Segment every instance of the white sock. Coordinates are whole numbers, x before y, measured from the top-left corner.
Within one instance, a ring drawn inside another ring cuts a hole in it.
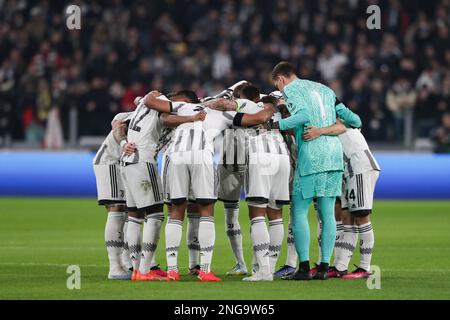
[[[141,227],[144,220],[139,218],[130,217],[128,218],[127,239],[127,244],[133,269],[138,271],[139,267],[141,254]]]
[[[291,215],[290,217],[288,228],[287,245],[287,254],[286,261],[285,265],[287,265],[295,268],[297,265],[297,254],[295,246],[294,238],[292,229],[291,220]],[[292,207],[289,209],[292,210]]]
[[[275,274],[275,270],[279,255],[280,255],[282,243],[284,238],[284,228],[283,221],[282,218],[269,221],[269,229],[268,229],[270,241],[269,250],[270,271]]]
[[[108,214],[107,219],[105,227],[105,243],[108,255],[109,262],[109,266],[110,270],[121,270],[121,263],[120,265],[121,258],[121,254],[123,246],[123,230],[124,216],[124,212],[112,212]]]
[[[150,264],[150,268],[152,268],[158,265],[158,263],[156,261],[156,250],[155,252],[152,256],[151,262]]]
[[[322,222],[320,218],[320,214],[319,210],[320,210],[318,203],[315,207],[316,208],[317,226],[317,232],[318,250],[318,254],[317,265],[320,265],[321,263],[321,245],[322,227]]]
[[[225,214],[226,226],[226,232],[236,261],[240,266],[246,266],[243,254],[242,238],[242,234],[240,224],[238,219],[239,213],[239,202],[235,203],[224,203]]]
[[[211,265],[214,247],[215,241],[215,230],[214,217],[201,217],[199,225],[199,233],[198,238],[199,236],[200,252],[200,259],[201,271],[205,272],[207,273],[211,271]]]
[[[167,271],[178,271],[178,254],[181,241],[182,237],[182,230],[183,222],[179,220],[171,219],[169,218],[165,228],[166,249],[167,267]]]
[[[188,212],[187,215],[188,220],[187,223],[187,228],[186,239],[188,247],[189,259],[189,268],[191,269],[196,266],[200,264],[199,260],[200,252],[200,246],[198,240],[198,234],[200,217],[199,213]]]
[[[125,221],[123,227],[123,239],[124,245],[123,245],[121,257],[122,265],[128,271],[131,267],[132,269],[132,264],[128,248],[127,232],[128,226],[128,218],[125,214]]]
[[[259,268],[259,271],[266,274],[271,272],[270,271],[269,250],[270,238],[266,223],[264,217],[258,217],[251,219],[251,235],[253,247],[258,264]]]
[[[159,212],[157,213],[149,214],[146,216],[143,231],[143,235],[142,252],[139,270],[143,275],[149,272],[152,265],[152,261],[154,254],[156,250],[160,235],[160,230],[164,220],[164,212]]]
[[[340,243],[343,241],[344,227],[342,221],[336,221],[336,237],[334,253],[334,261],[333,266],[339,259],[339,254],[342,253],[342,250],[337,250],[338,247],[340,247]]]
[[[252,249],[252,272],[253,270],[257,271],[259,268],[258,262],[256,256],[256,254],[253,248]]]
[[[360,239],[360,262],[359,267],[367,271],[370,271],[371,260],[374,244],[374,234],[371,222],[358,226],[358,230]]]
[[[348,265],[351,259],[357,243],[358,235],[356,226],[352,225],[344,225],[344,230],[343,237],[341,242],[335,245],[335,248],[337,252],[337,256],[339,259],[335,261],[335,265],[336,269],[340,271],[344,271],[348,269]]]

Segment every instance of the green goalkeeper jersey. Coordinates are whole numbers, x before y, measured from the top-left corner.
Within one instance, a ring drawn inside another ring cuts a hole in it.
[[[305,176],[317,173],[332,171],[343,171],[343,152],[341,142],[337,136],[322,136],[311,141],[304,141],[302,137],[305,126],[326,127],[335,124],[337,116],[343,120],[348,126],[355,127],[361,127],[360,117],[344,106],[336,97],[335,93],[328,87],[322,84],[312,81],[297,79],[286,86],[283,90],[283,94],[287,107],[291,114],[291,116],[278,122],[281,130],[294,129],[298,150],[298,157],[296,175]]]

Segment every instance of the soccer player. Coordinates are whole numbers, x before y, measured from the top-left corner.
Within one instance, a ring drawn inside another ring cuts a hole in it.
[[[274,273],[274,276],[279,277],[288,276],[294,274],[296,270],[297,260],[298,256],[295,248],[294,239],[292,228],[292,203],[289,209],[289,219],[287,241],[287,252],[285,264]],[[294,134],[292,130],[287,130],[289,131],[284,131],[283,137],[287,146],[289,150],[291,169],[290,173],[289,182],[290,197],[292,200],[292,192],[293,188],[294,174],[297,163],[297,147]],[[290,116],[289,112],[285,105],[279,108],[282,118],[286,118]]]
[[[233,127],[224,131],[220,157],[221,161],[217,164],[218,182],[218,200],[223,202],[225,214],[225,223],[226,231],[235,259],[235,266],[225,274],[230,275],[245,275],[248,273],[246,264],[244,259],[242,241],[242,233],[239,221],[239,208],[241,191],[241,187],[243,187],[246,168],[246,158],[245,143],[246,139],[244,131],[240,128]],[[239,98],[241,89],[248,83],[243,80],[230,87],[216,97]],[[233,110],[237,112],[237,104]]]
[[[328,277],[340,277],[344,279],[353,279],[366,278],[370,276],[370,267],[374,243],[374,235],[372,225],[369,216],[372,212],[374,191],[380,171],[380,167],[370,150],[368,145],[360,130],[352,128],[348,128],[345,133],[338,135],[342,144],[344,153],[344,177],[343,192],[340,198],[340,206],[336,208],[336,219],[343,221],[343,234],[337,241],[335,247],[335,253],[334,266],[329,269]],[[358,234],[360,235],[360,262],[356,269],[352,272],[348,273],[348,265],[350,261],[357,244]],[[305,139],[311,140],[322,135],[330,134],[325,128],[310,128],[308,135]]]
[[[295,280],[311,280],[309,260],[310,231],[307,215],[309,207],[315,196],[318,200],[323,228],[321,242],[321,263],[313,279],[327,280],[327,274],[336,236],[336,222],[334,216],[335,199],[342,191],[343,156],[341,143],[336,136],[323,136],[311,141],[303,141],[302,137],[305,125],[312,125],[318,127],[326,127],[335,123],[337,115],[350,126],[359,127],[361,123],[359,117],[344,106],[336,97],[335,93],[329,88],[319,83],[299,79],[295,73],[295,69],[290,63],[281,62],[272,70],[272,78],[276,87],[283,92],[284,99],[291,116],[273,124],[273,128],[278,128],[282,130],[294,129],[298,148],[298,163],[294,178],[292,223],[295,244],[300,261],[298,271],[286,279]]]
[[[114,137],[114,131],[124,129],[126,119],[132,113],[119,113],[114,118],[112,122],[112,130],[108,135],[102,144],[93,160],[93,166],[96,179],[97,192],[99,205],[104,205],[108,213],[105,229],[105,244],[107,249],[109,262],[109,270],[108,279],[130,279],[131,275],[127,271],[129,258],[121,259],[124,245],[124,226],[126,218],[125,194],[122,180],[119,172],[120,146]]]
[[[296,270],[297,260],[298,256],[295,247],[294,239],[291,222],[292,218],[292,204],[290,208],[287,243],[287,249],[286,262],[279,270],[275,272],[274,276],[281,277],[292,275]],[[292,130],[283,131],[283,137],[289,149],[291,162],[291,173],[289,181],[289,186],[291,198],[292,198],[292,194],[295,168],[297,164],[297,146],[295,140],[294,132]],[[319,258],[315,268],[311,269],[311,273],[313,274],[317,271],[317,267],[320,263],[321,252],[320,251],[320,244],[321,224],[317,208],[317,201],[314,201],[314,206],[316,210],[318,221],[318,228]],[[345,126],[341,124],[334,124],[327,128],[328,132],[332,132],[336,134],[345,132]],[[279,106],[279,108],[281,115],[283,119],[289,117],[290,114],[285,105]],[[282,99],[282,92],[276,91],[270,94],[277,96],[280,99]],[[312,129],[317,130],[313,127],[307,127],[306,130]],[[340,228],[337,220],[337,233]],[[306,134],[309,134],[309,130],[305,132],[304,139]],[[338,239],[338,234],[336,237],[336,242]],[[322,127],[320,130],[324,130]]]
[[[213,160],[214,150],[213,140],[226,128],[230,128],[232,124],[251,126],[266,122],[272,115],[274,110],[264,110],[250,117],[241,113],[231,112],[221,112],[207,108],[199,104],[165,101],[158,98],[160,93],[153,91],[145,97],[145,104],[150,108],[163,112],[169,112],[180,115],[193,115],[204,110],[207,114],[204,121],[181,125],[176,128],[173,140],[169,150],[170,154],[169,170],[170,170],[169,185],[172,208],[171,216],[166,226],[166,253],[168,269],[167,280],[172,281],[180,280],[177,261],[179,246],[181,241],[182,227],[188,197],[191,189],[198,205],[201,216],[198,235],[200,247],[200,253],[201,270],[198,277],[201,282],[214,282],[221,281],[211,270],[212,255],[214,250],[215,234],[213,211],[213,205],[217,198],[215,188],[215,173]]]
[[[251,222],[251,231],[254,253],[259,268],[252,276],[242,279],[246,281],[272,281],[276,263],[278,259],[284,235],[284,229],[282,217],[282,206],[289,203],[289,181],[290,167],[289,152],[279,131],[272,131],[247,129],[246,134],[248,149],[248,158],[246,183],[246,199],[248,203]],[[241,98],[234,101],[217,101],[210,107],[222,110],[231,110],[236,109],[245,114],[255,114],[263,109],[263,105],[259,105],[255,102],[260,100],[259,88],[247,83],[240,91]],[[262,103],[273,105],[278,100],[270,95],[261,99]],[[269,229],[265,222],[265,216],[269,217]]]
[[[121,158],[123,178],[129,217],[128,221],[127,238],[133,269],[132,280],[140,280],[144,281],[161,280],[166,279],[166,273],[157,266],[154,257],[159,237],[161,226],[164,220],[162,186],[160,178],[157,173],[156,154],[157,146],[162,130],[162,124],[159,113],[153,109],[149,109],[141,99],[132,115],[126,136],[118,133],[116,139],[123,148],[123,153]],[[144,222],[142,242],[141,246],[141,226]],[[191,118],[185,121],[192,121]]]
[[[169,172],[168,167],[169,161],[168,150],[172,141],[174,130],[178,125],[186,122],[203,121],[206,115],[204,112],[200,112],[195,115],[186,117],[182,116],[173,115],[166,113],[161,114],[161,119],[162,123],[165,127],[161,136],[158,147],[158,153],[162,152],[162,156],[161,177],[163,185],[164,202],[167,206],[170,215],[172,205],[170,201],[169,186]],[[198,241],[198,230],[200,217],[196,203],[194,198],[190,195],[187,207],[187,228],[186,239],[188,247],[189,261],[189,274],[194,275],[198,275],[200,268],[199,262],[200,254],[200,247]],[[177,102],[198,103],[200,102],[195,92],[187,90],[183,90],[173,93],[166,96],[172,101]]]

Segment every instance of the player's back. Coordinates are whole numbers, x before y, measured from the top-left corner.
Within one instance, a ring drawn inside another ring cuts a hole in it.
[[[308,116],[308,121],[307,125],[318,127],[326,127],[335,124],[336,120],[336,111],[335,107],[336,97],[333,91],[325,85],[307,80],[299,79],[290,83],[284,88],[283,93],[286,100],[288,109],[292,115],[302,111]],[[336,136],[327,136],[323,135],[316,139],[305,142],[302,138],[303,128],[299,128],[296,132],[296,136],[299,152],[299,157],[303,160],[299,162],[299,170],[302,176],[327,171],[343,170],[343,157],[342,146],[339,140]]]
[[[346,132],[345,132],[338,136],[342,144],[344,154],[350,158],[352,154],[369,149],[367,142],[359,129],[351,128],[347,128]]]
[[[145,106],[145,104],[141,101],[132,115],[127,134],[128,142],[136,144],[136,152],[129,156],[123,154],[121,160],[123,163],[151,162],[155,161],[157,146],[161,134],[162,128],[158,112]]]
[[[380,171],[380,167],[370,150],[366,140],[360,130],[355,128],[347,128],[346,132],[338,136],[342,144],[342,148],[344,153],[344,162],[345,168],[344,173],[346,176],[349,175],[357,174],[373,170]]]
[[[111,131],[105,139],[101,146],[97,152],[93,160],[93,165],[106,164],[104,165],[118,164],[121,154],[121,150],[120,145],[118,145],[114,138],[113,131]]]
[[[279,130],[262,130],[253,128],[249,128],[245,130],[247,135],[248,143],[250,152],[281,154],[289,154],[287,147]],[[255,114],[265,109],[262,103],[256,103],[250,100],[244,99],[237,99],[238,104],[239,108],[239,112],[250,114]],[[278,121],[281,117],[280,113],[275,113],[273,117],[272,116],[272,121]]]
[[[114,130],[111,130],[101,145],[95,156],[93,160],[93,165],[107,165],[118,164],[121,156],[121,147],[116,141],[114,137]],[[120,113],[116,115],[113,119],[113,121],[125,121],[130,118],[133,112],[128,112],[124,113]]]
[[[231,127],[232,125],[235,112],[224,112],[206,108],[200,104],[184,103],[173,103],[172,111],[181,116],[192,116],[202,111],[206,112],[206,118],[202,121],[189,122],[182,124],[176,128],[170,149],[171,152],[177,152],[201,150],[208,150],[214,153],[214,140],[223,130]]]

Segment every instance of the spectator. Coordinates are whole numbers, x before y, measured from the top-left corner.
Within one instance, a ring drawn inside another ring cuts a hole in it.
[[[370,140],[402,140],[402,115],[405,109],[402,98],[416,96],[415,104],[407,103],[409,110],[414,109],[418,134],[426,137],[449,108],[450,76],[450,2],[446,0],[405,2],[397,0],[379,1],[366,0],[314,1],[299,0],[259,1],[252,0],[234,1],[197,0],[193,1],[160,0],[156,1],[124,1],[101,2],[76,1],[82,8],[82,30],[68,30],[65,26],[64,9],[70,1],[35,0],[31,1],[0,1],[0,136],[24,140],[29,125],[31,131],[45,127],[49,106],[54,105],[59,109],[64,133],[68,132],[68,109],[78,109],[80,135],[103,135],[107,133],[110,118],[117,110],[131,110],[133,98],[152,88],[167,92],[180,88],[193,89],[201,95],[213,95],[228,85],[244,78],[260,86],[265,93],[274,89],[268,75],[274,64],[281,60],[288,60],[294,63],[302,77],[326,83],[336,89],[337,96],[362,117],[366,136]],[[379,3],[382,8],[382,30],[368,30],[366,26],[366,8],[372,3]],[[408,81],[408,89],[403,88],[402,81]],[[94,120],[105,124],[94,124]]]
[[[228,47],[225,43],[221,43],[217,49],[213,56],[212,69],[212,75],[214,79],[219,80],[224,78],[230,74],[231,70],[231,59],[230,55],[228,51]]]
[[[410,83],[406,78],[399,78],[388,91],[386,97],[386,104],[388,108],[392,113],[394,119],[395,135],[398,138],[403,136],[404,120],[406,112],[410,112],[416,103],[417,95]]]
[[[436,129],[432,136],[433,141],[434,139],[435,145],[435,152],[438,153],[450,153],[450,113],[445,113],[442,117],[442,122],[441,126]]]

